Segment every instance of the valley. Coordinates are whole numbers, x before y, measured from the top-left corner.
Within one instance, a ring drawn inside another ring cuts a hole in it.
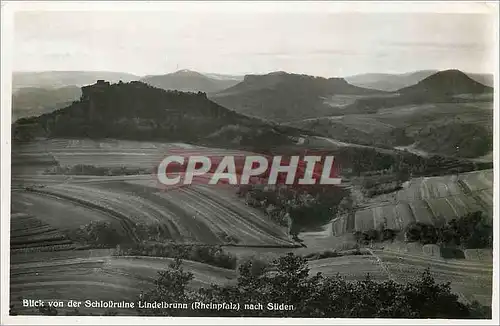
[[[193,274],[188,288],[195,290],[212,286],[237,286],[248,260],[266,265],[273,274],[273,261],[290,253],[306,259],[310,276],[341,277],[351,282],[364,282],[368,273],[375,282],[393,281],[403,285],[418,279],[427,267],[437,282],[450,282],[461,303],[491,306],[492,266],[491,249],[422,242],[407,239],[409,227],[417,223],[438,228],[478,212],[490,224],[493,218],[492,111],[488,96],[490,89],[455,71],[437,73],[395,92],[353,86],[341,78],[322,78],[281,72],[214,81],[195,72],[183,71],[167,75],[147,76],[140,81],[113,84],[103,81],[82,87],[81,97],[60,109],[38,111],[13,123],[11,194],[11,302],[21,314],[40,314],[36,309],[19,307],[22,298],[34,296],[46,299],[136,300],[143,292],[153,291],[160,272],[166,272],[176,256],[182,258],[184,270]],[[205,184],[161,186],[155,174],[159,162],[168,155],[244,156],[255,155],[293,155],[317,152],[334,156],[342,182],[325,190],[308,188],[304,194],[293,188],[254,187],[244,194],[239,186]],[[61,309],[60,314],[101,314],[138,315],[134,310],[83,309],[77,312]],[[452,90],[424,97],[427,84],[441,83]],[[381,228],[395,234],[390,240],[370,236]],[[460,82],[442,82],[451,78]]]
[[[108,300],[119,296],[132,301],[141,292],[151,288],[157,272],[167,268],[172,259],[168,258],[142,256],[132,257],[115,255],[115,249],[101,249],[72,240],[72,231],[98,221],[109,223],[125,243],[140,241],[137,225],[151,225],[158,230],[155,236],[161,241],[218,245],[239,260],[257,256],[265,260],[272,260],[290,251],[301,256],[331,248],[342,252],[357,247],[351,235],[353,231],[373,228],[378,218],[387,217],[388,225],[401,229],[416,216],[422,221],[431,221],[435,218],[426,211],[417,211],[418,202],[426,201],[425,205],[439,208],[444,216],[451,218],[478,208],[492,210],[491,170],[467,173],[456,176],[411,179],[402,191],[369,199],[356,209],[353,223],[344,219],[352,217],[337,217],[322,231],[304,231],[298,234],[305,248],[291,238],[286,227],[278,225],[261,211],[247,205],[237,197],[235,186],[223,186],[216,189],[205,185],[183,186],[160,190],[153,174],[104,176],[47,174],[51,166],[46,158],[48,154],[53,160],[52,164],[70,165],[87,164],[112,168],[123,166],[151,169],[161,156],[174,152],[220,155],[234,155],[242,152],[177,143],[145,142],[109,139],[96,141],[88,139],[50,139],[21,145],[13,151],[13,159],[24,162],[13,170],[12,180],[11,233],[11,302],[19,302],[20,298],[36,295],[43,298]],[[311,273],[321,272],[325,275],[340,275],[349,280],[363,280],[367,273],[374,279],[403,281],[416,276],[429,266],[436,278],[445,281],[453,277],[453,288],[467,303],[475,299],[487,305],[490,288],[486,272],[491,271],[490,262],[481,263],[481,271],[474,268],[478,263],[467,259],[455,260],[431,257],[422,250],[408,254],[378,247],[360,255],[351,255],[310,261]],[[184,268],[195,274],[190,286],[197,288],[211,284],[233,284],[237,276],[236,271],[198,262],[186,260]],[[107,313],[106,309],[82,309],[78,313],[93,314]],[[115,311],[121,315],[134,315],[134,311],[125,309]],[[473,273],[479,273],[484,281],[470,285],[470,280],[480,277]],[[22,313],[32,314],[37,312],[23,307]],[[408,205],[409,215],[401,208]],[[355,228],[344,228],[352,224]]]

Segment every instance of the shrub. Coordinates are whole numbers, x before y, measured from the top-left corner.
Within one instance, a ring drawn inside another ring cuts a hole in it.
[[[434,244],[438,241],[439,237],[438,230],[432,225],[424,223],[418,222],[414,222],[407,225],[405,229],[405,237],[406,241],[411,242],[419,242],[423,244]]]
[[[68,237],[74,241],[85,245],[89,245],[97,247],[113,247],[119,244],[127,241],[127,239],[111,225],[111,223],[103,221],[91,221],[91,222],[75,230],[68,232]]]
[[[119,167],[99,167],[92,165],[80,164],[70,166],[55,166],[48,168],[44,171],[44,174],[55,175],[61,174],[66,175],[90,175],[105,176],[126,175],[145,174],[149,174],[153,171],[150,169],[139,168]]]
[[[362,232],[360,231],[356,231],[353,233],[354,237],[358,243],[363,244],[367,244],[371,242],[393,241],[397,236],[399,231],[392,229],[386,228],[383,223],[376,229],[370,229]]]
[[[117,246],[113,255],[122,256],[151,256],[158,257],[177,258],[200,262],[219,267],[229,269],[235,269],[237,261],[235,256],[224,251],[221,246],[212,245],[190,244],[168,243],[151,243],[144,242],[131,245]]]

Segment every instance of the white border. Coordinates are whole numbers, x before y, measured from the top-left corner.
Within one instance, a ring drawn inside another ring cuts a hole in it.
[[[497,8],[496,1],[366,1],[256,1],[138,1],[7,1],[2,3],[13,11],[25,11],[48,10],[67,11],[71,10],[86,11],[100,10],[105,11],[156,11],[209,12],[249,12],[295,12],[299,13],[310,12],[329,12],[333,13],[344,12],[360,12],[375,13],[392,12],[399,13],[406,12],[415,13],[419,12],[438,13],[490,13]]]
[[[494,81],[495,90],[494,117],[494,237],[492,320],[452,320],[380,319],[339,319],[243,318],[185,318],[153,317],[75,317],[59,316],[55,317],[41,316],[8,316],[9,302],[9,280],[10,198],[10,178],[11,90],[11,80],[13,13],[17,11],[38,10],[77,11],[162,11],[194,11],[213,12],[230,11],[273,12],[277,11],[286,12],[402,12],[477,13],[496,13],[495,30],[495,58],[499,57],[498,32],[499,28],[498,13],[498,3],[494,1],[473,2],[463,1],[430,1],[410,2],[406,1],[376,2],[351,1],[335,2],[306,1],[302,2],[235,2],[218,1],[214,2],[181,2],[177,1],[165,2],[126,2],[52,1],[3,1],[1,5],[1,102],[1,187],[0,191],[1,207],[1,325],[71,325],[107,324],[112,325],[131,325],[146,324],[150,325],[181,324],[231,325],[235,324],[248,325],[261,325],[265,324],[290,325],[306,324],[325,325],[340,323],[347,325],[365,324],[370,325],[398,325],[402,324],[423,325],[499,325],[498,296],[498,281],[499,218],[499,150],[499,91],[499,66],[497,60]]]

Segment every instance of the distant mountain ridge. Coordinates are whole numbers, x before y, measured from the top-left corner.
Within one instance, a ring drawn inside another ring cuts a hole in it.
[[[232,86],[238,83],[239,79],[222,78],[222,74],[215,77],[211,77],[195,71],[187,70],[180,70],[176,72],[162,75],[156,75],[146,76],[140,79],[143,82],[155,87],[167,90],[174,90],[196,92],[200,91],[201,92],[208,93],[217,92]]]
[[[107,80],[111,82],[117,82],[121,80],[127,82],[140,79],[135,75],[127,73],[117,72],[89,71],[41,71],[39,72],[13,72],[12,79],[13,91],[26,87],[49,88],[59,88],[67,86],[77,86],[79,87],[92,84],[99,80]]]
[[[328,102],[330,97],[336,95],[360,95],[380,94],[383,92],[358,87],[351,85],[342,78],[326,78],[295,74],[280,71],[262,75],[246,75],[241,83],[215,94],[211,94],[210,98],[219,104],[243,114],[278,121],[327,115],[335,110]]]
[[[29,87],[21,88],[14,92],[12,98],[12,120],[14,121],[19,118],[31,116],[36,116],[56,110],[67,106],[81,97],[81,91],[80,87],[74,86],[65,86],[60,88],[51,88]]]
[[[437,70],[423,70],[419,71],[400,74],[378,73],[370,73],[344,77],[348,82],[354,85],[361,87],[386,91],[396,91],[401,88],[413,85],[425,78],[439,71]]]
[[[379,73],[372,73],[362,74],[345,77],[348,82],[356,86],[380,90],[387,91],[396,91],[402,88],[416,84],[426,78],[440,71],[438,70],[423,70],[399,74]],[[470,78],[487,86],[493,87],[493,74],[466,73]]]
[[[493,92],[493,88],[484,85],[472,79],[464,73],[458,70],[444,70],[431,75],[418,82],[417,84],[399,89],[392,93],[396,96],[388,97],[372,97],[360,98],[350,105],[344,110],[346,114],[369,113],[374,113],[383,108],[388,108],[400,106],[436,103],[463,103],[471,101],[476,101],[485,102],[492,101],[491,95]],[[483,95],[489,95],[482,98]]]
[[[210,78],[221,80],[233,80],[241,82],[244,78],[244,75],[232,75],[224,74],[212,73],[208,73],[202,72],[202,74]]]
[[[355,86],[348,82],[355,77],[341,78],[327,78],[296,74],[279,71],[263,75],[236,76],[219,74],[204,74],[189,70],[180,70],[174,73],[143,77],[142,81],[150,85],[167,90],[175,90],[207,93],[210,99],[227,108],[249,116],[281,122],[287,122],[304,119],[335,115],[371,112],[380,108],[406,104],[425,103],[436,100],[436,95],[440,97],[439,101],[462,92],[474,94],[482,94],[483,87],[477,85],[481,75],[469,76],[461,72],[460,89],[439,95],[436,90],[444,88],[439,83],[447,83],[445,79],[456,78],[451,75],[428,87],[432,92],[422,92],[422,81],[440,72],[434,73],[430,70],[397,75],[406,80],[405,84],[418,79],[414,84],[397,89],[391,93]],[[128,74],[107,72],[62,71],[32,73],[14,73],[13,106],[13,118],[44,114],[63,107],[79,99],[81,92],[74,85],[89,85],[108,76],[112,77],[111,82],[139,80],[138,76]],[[366,74],[360,76],[369,81],[376,81],[383,77],[391,79],[394,75],[387,74]],[[403,91],[408,95],[411,89],[412,96],[397,96],[397,91]],[[485,94],[491,94],[492,89],[484,85]],[[410,88],[415,85],[421,85],[417,88]],[[29,86],[19,87],[24,84]]]
[[[452,69],[450,70],[440,71],[426,78],[414,85],[400,89],[398,92],[402,94],[427,94],[431,96],[450,96],[462,94],[480,94],[493,92],[493,88],[484,85],[474,80],[459,70]]]

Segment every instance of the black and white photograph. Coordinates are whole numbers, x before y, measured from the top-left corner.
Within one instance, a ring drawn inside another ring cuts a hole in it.
[[[362,324],[379,317],[403,324],[426,319],[498,322],[497,240],[498,222],[497,145],[498,7],[497,2],[252,2],[65,2],[2,2],[2,266],[2,324],[16,325],[25,317],[51,318],[70,325],[79,317],[132,317],[136,326],[142,317],[227,317],[251,318],[254,325],[277,318],[334,323],[333,318],[357,319]]]

